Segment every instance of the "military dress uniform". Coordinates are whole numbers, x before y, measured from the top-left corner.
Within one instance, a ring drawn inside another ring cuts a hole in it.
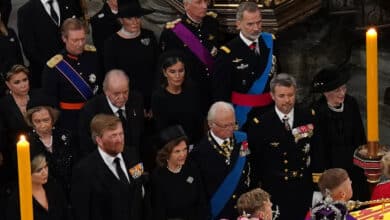
[[[274,45],[272,51],[266,44],[266,43],[262,35],[258,39],[258,47],[257,52],[254,51],[238,36],[225,45],[220,48],[221,50],[217,57],[215,64],[215,74],[213,80],[213,96],[215,101],[227,101],[237,105],[232,98],[232,93],[247,95],[256,81],[265,74],[268,74],[263,91],[256,95],[269,94],[270,90],[269,83],[277,70],[276,65],[275,46]],[[262,98],[258,97],[254,98],[258,101],[260,100],[264,103],[257,104],[252,108],[248,114],[248,119],[254,116],[250,116],[250,115],[263,113],[269,110],[273,103],[271,97],[268,95]],[[265,72],[268,62],[270,62],[271,67],[268,72]],[[275,37],[271,34],[273,43]],[[238,122],[244,125],[245,121],[241,122]],[[272,57],[269,60],[270,52]],[[240,117],[235,117],[239,120],[240,120]]]
[[[160,44],[162,51],[166,51],[175,49],[178,50],[182,50],[186,57],[186,65],[190,78],[200,87],[202,100],[206,100],[203,107],[206,112],[211,101],[211,76],[214,71],[205,65],[188,47],[181,39],[179,39],[172,29],[180,22],[190,31],[210,54],[214,60],[218,52],[219,40],[217,14],[209,11],[200,24],[192,21],[187,15],[183,15],[180,19],[167,23],[164,30],[162,31],[160,39]]]
[[[56,55],[48,61],[43,73],[42,89],[45,93],[54,97],[59,104],[59,108],[61,112],[58,122],[61,128],[71,131],[77,143],[78,135],[77,135],[79,119],[79,113],[85,102],[87,101],[72,84],[56,67],[62,60],[66,61],[84,80],[88,84],[94,96],[100,90],[101,76],[98,64],[96,50],[94,46],[86,45],[83,53],[77,56],[70,54],[66,51]]]
[[[271,194],[273,204],[279,206],[281,215],[278,219],[304,219],[306,213],[311,206],[311,200],[314,188],[313,179],[319,176],[318,174],[312,175],[313,171],[321,171],[321,160],[320,162],[321,149],[316,132],[317,132],[313,120],[314,111],[294,108],[293,125],[288,131],[274,109],[266,113],[260,117],[252,117],[248,132],[248,139],[251,152],[251,163],[253,166],[253,180],[257,188],[259,186]]]
[[[228,146],[220,146],[208,131],[208,134],[201,140],[199,144],[195,146],[190,155],[190,159],[196,164],[198,165],[203,182],[205,187],[207,200],[210,200],[218,189],[227,176],[233,169],[242,151],[242,143],[237,143],[234,138],[230,138]],[[251,174],[251,167],[249,162],[247,159],[246,161],[237,185],[233,193],[220,213],[214,219],[219,219],[223,218],[228,219],[236,219],[238,215],[238,212],[235,206],[240,195],[248,191],[251,183],[250,172]],[[223,149],[227,147],[232,147],[232,153],[227,155]]]

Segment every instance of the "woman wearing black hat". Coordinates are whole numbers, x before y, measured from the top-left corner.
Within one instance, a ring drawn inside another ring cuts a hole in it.
[[[204,194],[204,188],[202,184],[199,172],[189,161],[186,161],[188,152],[187,143],[187,138],[181,126],[176,125],[163,130],[160,135],[160,140],[162,148],[158,151],[156,161],[159,166],[153,173],[151,178],[152,184],[152,198],[153,220],[167,220],[171,219],[184,220],[192,220],[209,219],[209,206]]]
[[[366,138],[359,108],[355,98],[347,94],[347,82],[349,78],[349,73],[339,67],[330,66],[323,69],[314,77],[313,84],[313,92],[322,93],[322,97],[314,103],[314,107],[318,121],[318,132],[324,145],[325,153],[325,168],[344,168],[351,176],[354,193],[354,199],[358,199],[361,201],[365,201],[369,199],[368,185],[362,169],[353,164],[353,156],[355,149],[361,145],[366,143]]]
[[[31,150],[31,175],[32,185],[33,207],[33,220],[64,220],[68,219],[67,214],[66,204],[64,194],[61,188],[53,182],[50,181],[48,164],[44,155],[41,151]],[[7,206],[6,216],[6,220],[20,220],[20,211],[18,199],[18,194],[16,191],[11,197],[9,202]]]
[[[67,196],[69,195],[70,191],[71,172],[73,159],[71,154],[72,144],[70,132],[59,128],[53,127],[59,115],[59,111],[53,107],[54,103],[50,103],[50,101],[47,97],[47,103],[42,96],[41,100],[30,104],[25,117],[26,123],[33,129],[28,134],[28,140],[30,141],[31,147],[44,153],[48,163],[51,173],[51,175],[58,184],[61,185]]]
[[[124,3],[118,2],[119,4],[118,12],[117,16],[122,26],[120,30],[105,40],[104,47],[104,63],[105,71],[107,72],[113,69],[123,69],[130,79],[130,89],[139,91],[143,95],[146,109],[149,109],[150,105],[150,98],[152,90],[156,61],[158,57],[159,51],[156,39],[152,31],[141,28],[141,16],[152,13],[153,11],[141,8],[137,0],[131,0],[131,2]]]

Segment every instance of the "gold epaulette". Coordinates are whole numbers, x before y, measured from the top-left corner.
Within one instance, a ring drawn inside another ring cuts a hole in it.
[[[319,179],[322,174],[323,173],[312,173],[312,179],[313,183],[318,183],[319,181]]]
[[[63,58],[64,57],[60,54],[58,54],[54,56],[49,60],[47,62],[47,66],[51,68],[54,68]]]
[[[255,118],[254,116],[253,121],[255,124],[259,124],[260,121],[259,120],[256,116]]]
[[[170,29],[174,28],[176,24],[180,22],[182,20],[179,18],[175,20],[170,22],[167,22],[165,26],[166,29]]]
[[[96,52],[96,47],[92,45],[86,44],[84,47],[84,51]]]
[[[277,37],[273,34],[270,35],[272,35],[272,39],[275,40],[276,38]]]
[[[219,15],[218,14],[212,11],[210,11],[205,14],[211,17],[215,18]]]
[[[314,117],[316,113],[314,109],[311,109],[311,113]]]
[[[220,49],[226,53],[229,54],[231,51],[228,47],[224,46],[221,46]]]

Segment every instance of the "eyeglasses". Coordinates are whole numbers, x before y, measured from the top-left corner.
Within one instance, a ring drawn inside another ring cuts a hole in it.
[[[214,124],[218,127],[222,129],[234,129],[234,130],[238,129],[238,123],[236,122],[229,123],[225,124],[221,124],[214,122],[212,123]]]

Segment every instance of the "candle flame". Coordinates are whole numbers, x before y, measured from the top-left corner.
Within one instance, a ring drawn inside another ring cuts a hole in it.
[[[377,32],[375,28],[369,28],[367,32],[368,35],[375,36],[377,35]]]
[[[25,135],[20,135],[19,141],[26,141]]]

